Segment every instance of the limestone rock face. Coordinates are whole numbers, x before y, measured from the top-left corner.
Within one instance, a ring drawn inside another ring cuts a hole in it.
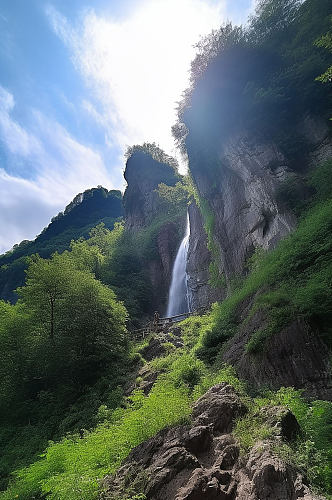
[[[209,284],[209,266],[211,262],[211,255],[207,247],[207,239],[206,232],[203,225],[202,214],[194,201],[188,207],[191,232],[189,242],[187,267],[188,285],[190,290],[193,310],[198,310],[207,306],[212,303],[217,301],[224,297],[223,290],[215,288]]]
[[[215,243],[219,246],[221,259],[220,266],[228,281],[234,276],[243,274],[247,258],[251,256],[256,248],[270,249],[274,247],[278,241],[291,231],[295,226],[295,217],[278,205],[275,196],[276,188],[285,177],[288,170],[286,160],[272,143],[259,143],[252,137],[239,134],[226,140],[220,148],[216,162],[217,173],[213,173],[202,168],[194,168],[193,174],[201,196],[208,201],[211,210],[214,216],[214,235]]]
[[[196,183],[200,197],[207,201],[214,218],[214,240],[220,251],[219,269],[224,272],[228,282],[235,276],[245,274],[247,260],[257,248],[271,249],[296,226],[296,220],[293,214],[285,209],[276,199],[276,189],[294,167],[292,161],[283,154],[272,138],[264,138],[243,130],[225,137],[211,149],[204,150],[192,137],[189,152],[190,169]],[[307,116],[299,123],[297,132],[307,146],[307,151],[297,168],[301,170],[314,165],[332,156],[332,143],[326,123],[314,117]],[[195,133],[189,128],[189,136]]]
[[[244,378],[257,387],[268,387],[275,388],[291,386],[304,390],[306,395],[314,398],[332,400],[332,385],[330,370],[329,352],[319,335],[304,319],[296,319],[267,340],[262,352],[253,354],[246,352],[245,347],[251,336],[259,329],[267,325],[267,318],[263,311],[257,311],[250,319],[243,324],[230,342],[226,344],[222,360],[235,366],[240,377]],[[247,308],[242,315],[244,320]]]
[[[179,179],[171,166],[154,160],[149,154],[137,151],[127,160],[124,176],[127,183],[127,187],[125,191],[123,200],[126,224],[126,228],[136,231],[140,228],[144,227],[150,223],[152,219],[158,212],[160,205],[160,199],[156,190],[161,182],[173,187]]]
[[[231,432],[235,419],[245,413],[246,409],[239,397],[230,385],[223,383],[213,387],[197,401],[194,407],[192,424],[164,430],[134,449],[116,475],[105,478],[103,482],[104,490],[102,500],[112,500],[137,494],[144,493],[148,500],[296,500],[294,499],[319,500],[311,492],[303,478],[295,468],[284,463],[273,454],[271,443],[266,441],[254,447],[246,457],[240,457],[239,447]],[[278,407],[261,414],[277,429],[276,439],[287,439],[290,429],[293,438],[297,431],[297,423],[294,416],[288,410]]]

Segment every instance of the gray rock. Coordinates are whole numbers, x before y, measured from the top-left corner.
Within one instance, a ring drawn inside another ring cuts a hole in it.
[[[166,352],[166,350],[159,338],[152,338],[147,346],[145,347],[141,350],[141,354],[146,361],[150,361],[153,359],[163,356]]]
[[[232,387],[226,383],[222,383],[214,386],[197,401],[193,409],[192,415],[194,425],[211,425],[214,432],[229,432],[231,431],[234,420],[245,413],[246,409]]]
[[[148,500],[292,500],[298,499],[309,500],[322,500],[312,494],[299,472],[293,467],[284,463],[273,454],[271,442],[263,442],[254,447],[247,457],[239,457],[239,448],[233,436],[229,433],[235,418],[246,411],[234,390],[229,384],[218,384],[210,389],[195,405],[193,421],[190,426],[183,426],[164,430],[134,449],[130,454],[125,463],[115,476],[105,478],[103,483],[105,491],[101,497],[105,500],[126,497],[129,491],[132,496],[137,493],[144,493]],[[263,409],[262,416],[269,422],[281,422],[289,417],[287,411],[277,407],[273,410]],[[140,485],[136,491],[131,488],[136,481]],[[223,412],[228,416],[222,417]],[[200,423],[203,419],[204,425]]]

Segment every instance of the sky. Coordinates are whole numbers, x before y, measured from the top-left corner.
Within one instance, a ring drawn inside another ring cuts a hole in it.
[[[188,86],[190,62],[195,54],[194,43],[229,19],[235,24],[244,23],[253,7],[253,0],[0,0],[0,254],[25,239],[34,239],[58,212],[63,210],[76,194],[99,184],[109,189],[124,189],[123,171],[125,166],[124,153],[128,145],[155,142],[170,155],[177,155],[171,134],[171,127],[176,121],[176,104]]]

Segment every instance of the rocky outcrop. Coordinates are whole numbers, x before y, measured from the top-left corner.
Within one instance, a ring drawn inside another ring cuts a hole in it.
[[[179,179],[179,177],[171,166],[155,160],[147,153],[136,151],[131,155],[127,161],[124,177],[127,182],[127,187],[125,191],[123,199],[126,225],[127,229],[135,231],[148,225],[160,210],[161,201],[157,191],[158,185],[164,183],[170,186],[174,186]]]
[[[267,325],[267,315],[262,311],[257,311],[253,316],[243,323],[233,338],[225,345],[222,356],[224,361],[235,366],[240,377],[247,380],[256,387],[269,387],[275,389],[284,386],[291,386],[304,390],[305,395],[318,399],[332,400],[332,382],[330,368],[330,354],[319,334],[308,322],[300,318],[296,319],[266,340],[264,347],[261,352],[255,353],[246,352],[245,346],[255,332]],[[244,319],[247,309],[243,313]]]
[[[274,144],[266,142],[258,142],[256,138],[241,133],[230,137],[222,143],[215,161],[215,171],[197,167],[193,165],[191,169],[201,197],[207,201],[214,218],[214,240],[220,251],[220,270],[225,274],[227,281],[238,275],[242,275],[245,270],[247,260],[257,248],[269,249],[274,247],[278,241],[292,230],[295,226],[295,217],[277,204],[275,193],[278,186],[287,175],[287,161]]]
[[[185,215],[184,210],[179,210],[178,217],[173,217],[167,220],[167,211],[165,207],[165,203],[160,197],[157,190],[160,182],[173,187],[180,179],[174,168],[167,164],[154,160],[149,154],[142,151],[135,151],[127,161],[124,176],[127,182],[127,187],[123,198],[126,230],[136,236],[142,231],[153,229],[153,225],[157,225],[152,236],[147,234],[146,238],[152,237],[154,249],[151,254],[142,256],[142,265],[147,276],[147,281],[151,284],[152,292],[150,300],[150,311],[158,310],[160,314],[164,314],[167,302],[167,296],[171,278],[172,268],[177,249],[181,240],[185,225]],[[161,222],[158,226],[158,218]]]
[[[327,125],[323,120],[308,115],[302,119],[294,131],[294,135],[304,146],[297,164],[291,154],[287,158],[274,140],[238,127],[218,137],[218,131],[205,149],[197,139],[203,135],[201,129],[192,119],[187,124],[189,130],[187,141],[190,169],[202,201],[203,215],[209,222],[214,244],[217,250],[214,255],[220,271],[226,278],[227,293],[231,293],[231,281],[248,273],[248,260],[257,249],[272,249],[296,227],[296,216],[277,198],[278,189],[289,173],[297,171],[300,179],[303,172],[332,156],[332,141]],[[237,368],[239,375],[257,387],[268,386],[276,388],[283,386],[294,386],[305,390],[307,395],[324,399],[332,399],[332,385],[330,373],[328,350],[315,330],[303,320],[295,320],[266,341],[263,353],[246,353],[246,345],[254,333],[267,327],[267,317],[261,311],[248,318],[250,308],[240,305],[244,312],[236,325],[241,325],[234,336],[223,349],[223,359]],[[209,254],[195,242],[202,263],[203,275],[208,265]],[[213,302],[210,289],[204,285],[200,292],[208,302]],[[200,278],[199,272],[191,270],[188,262],[191,287],[195,289],[195,274]],[[190,264],[193,269],[199,268],[198,260],[190,256]],[[209,140],[205,133],[204,140]]]
[[[191,294],[192,308],[195,311],[206,307],[212,303],[220,300],[223,296],[223,291],[215,287],[211,286],[209,282],[210,278],[209,268],[211,261],[211,255],[207,247],[207,236],[204,227],[201,212],[194,200],[190,205],[188,210],[190,223],[190,234],[187,265],[188,285]]]
[[[241,456],[239,446],[231,433],[236,418],[245,414],[246,408],[232,387],[225,382],[213,387],[195,403],[191,424],[161,431],[155,436],[134,449],[116,475],[104,479],[103,484],[104,490],[100,497],[105,500],[124,498],[143,493],[147,500],[290,500],[300,499],[313,500],[319,498],[312,494],[300,473],[293,467],[284,463],[273,453],[270,441],[262,442],[253,448],[247,456]],[[279,440],[293,438],[298,430],[296,419],[287,409],[276,407],[262,410],[263,417],[274,430],[274,439]]]
[[[306,115],[293,133],[303,140],[304,150],[299,164],[294,165],[294,160],[286,157],[273,138],[264,137],[246,130],[237,130],[223,136],[219,141],[215,138],[214,143],[204,148],[195,135],[201,133],[195,129],[199,126],[190,122],[187,124],[189,131],[187,141],[190,169],[200,196],[208,205],[214,220],[214,240],[220,251],[219,268],[225,275],[228,282],[235,276],[242,275],[246,272],[247,260],[257,248],[271,249],[296,226],[295,216],[277,201],[276,194],[279,186],[294,168],[302,171],[332,156],[332,141],[327,124],[323,120]]]

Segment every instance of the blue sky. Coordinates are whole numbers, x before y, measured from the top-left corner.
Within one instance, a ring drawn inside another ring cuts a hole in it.
[[[199,38],[229,19],[236,23],[244,22],[253,5],[254,0],[10,0],[1,0],[0,5],[0,254],[24,239],[33,239],[50,220],[80,191],[101,184],[108,188],[124,189],[123,173],[124,165],[123,153],[128,145],[145,141],[156,142],[170,154],[176,154],[169,129],[175,120],[175,107],[188,83],[188,69],[194,54],[193,45]]]

